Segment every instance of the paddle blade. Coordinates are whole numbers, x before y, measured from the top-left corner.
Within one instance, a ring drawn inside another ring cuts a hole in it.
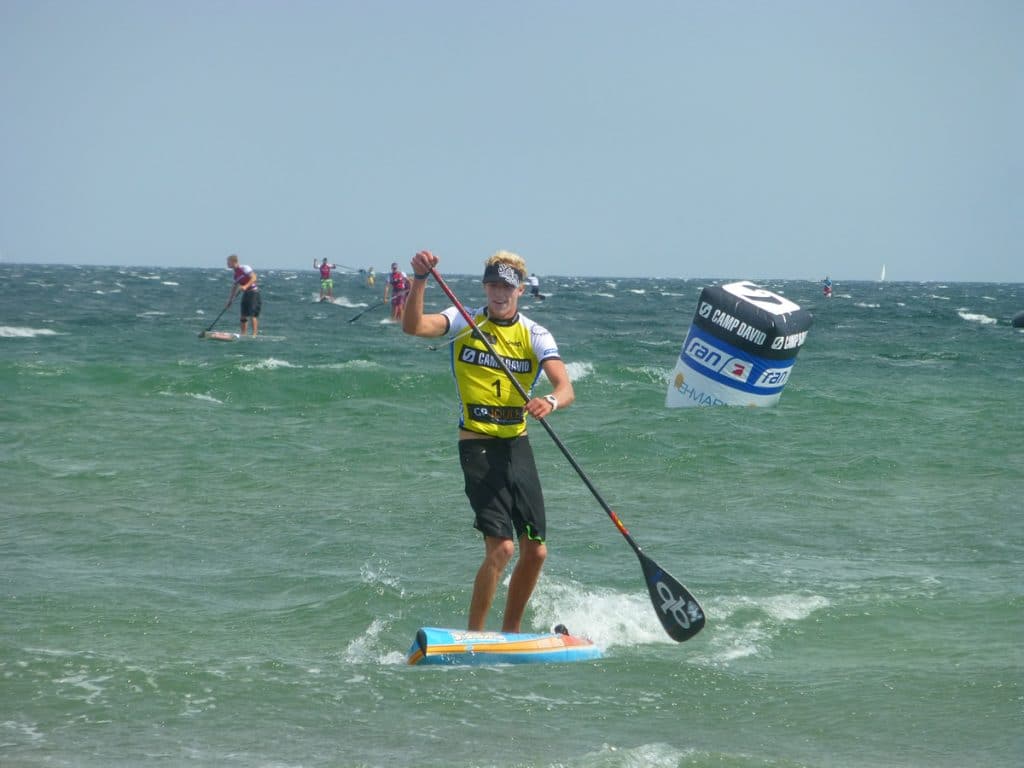
[[[637,552],[640,560],[652,602],[665,630],[671,638],[677,642],[683,642],[693,637],[703,628],[705,621],[704,612],[694,596],[681,584],[642,551]]]

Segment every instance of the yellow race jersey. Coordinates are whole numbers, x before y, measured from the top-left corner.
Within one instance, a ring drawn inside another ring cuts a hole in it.
[[[489,351],[483,340],[477,338],[456,308],[452,307],[443,313],[449,319],[449,331],[456,339],[451,346],[452,368],[461,407],[460,428],[496,437],[511,438],[526,432],[525,414],[523,397],[512,384],[500,363]],[[541,372],[541,364],[546,360],[560,358],[556,342],[548,330],[521,314],[508,321],[489,320],[483,308],[471,312],[477,327],[485,334],[500,358],[525,391],[529,394]]]

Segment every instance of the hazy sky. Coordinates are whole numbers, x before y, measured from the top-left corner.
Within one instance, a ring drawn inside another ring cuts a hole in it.
[[[313,257],[380,270],[424,247],[442,255],[441,272],[476,273],[491,251],[517,250],[540,275],[876,279],[884,262],[889,280],[1024,281],[1024,2],[1020,0],[522,0],[501,3],[489,0],[0,0],[0,262],[220,267],[232,251],[257,268],[309,268]]]

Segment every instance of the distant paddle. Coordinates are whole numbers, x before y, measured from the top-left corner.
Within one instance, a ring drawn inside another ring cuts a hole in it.
[[[387,303],[382,301],[378,304],[373,305],[359,313],[347,321],[350,323],[354,322],[364,315],[373,310],[385,305]]]
[[[198,336],[200,338],[204,337],[208,332],[210,332],[223,315],[225,311],[229,308],[231,302],[229,302],[220,312],[211,324],[204,330],[199,333]]]
[[[658,616],[665,630],[674,641],[681,642],[690,639],[702,629],[705,623],[704,612],[694,596],[681,584],[642,551],[616,513],[604,500],[581,467],[544,418],[539,421],[639,558],[652,602]],[[474,332],[486,346],[493,359],[498,361],[514,387],[525,400],[529,400],[529,395],[498,354],[485,334],[480,333],[475,321],[435,269],[431,268],[431,274]]]

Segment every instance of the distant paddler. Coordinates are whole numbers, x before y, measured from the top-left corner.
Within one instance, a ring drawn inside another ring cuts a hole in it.
[[[258,276],[250,265],[240,264],[238,255],[232,254],[227,259],[227,266],[233,270],[233,284],[225,309],[232,303],[237,293],[241,292],[242,296],[240,315],[240,335],[245,336],[250,318],[252,322],[252,337],[256,336],[258,332],[261,309],[261,297],[258,284]]]
[[[545,296],[540,293],[540,282],[538,276],[532,272],[527,280],[530,288],[530,295],[540,300],[544,300]]]
[[[399,268],[397,262],[392,262],[391,270],[386,281],[383,302],[388,302],[390,294],[391,308],[391,315],[393,320],[401,321],[403,316],[404,308],[412,286],[407,276]]]
[[[333,280],[331,276],[331,270],[337,268],[337,265],[328,263],[327,259],[323,258],[319,266],[314,258],[313,265],[314,269],[319,269],[321,283],[319,301],[333,301]]]

